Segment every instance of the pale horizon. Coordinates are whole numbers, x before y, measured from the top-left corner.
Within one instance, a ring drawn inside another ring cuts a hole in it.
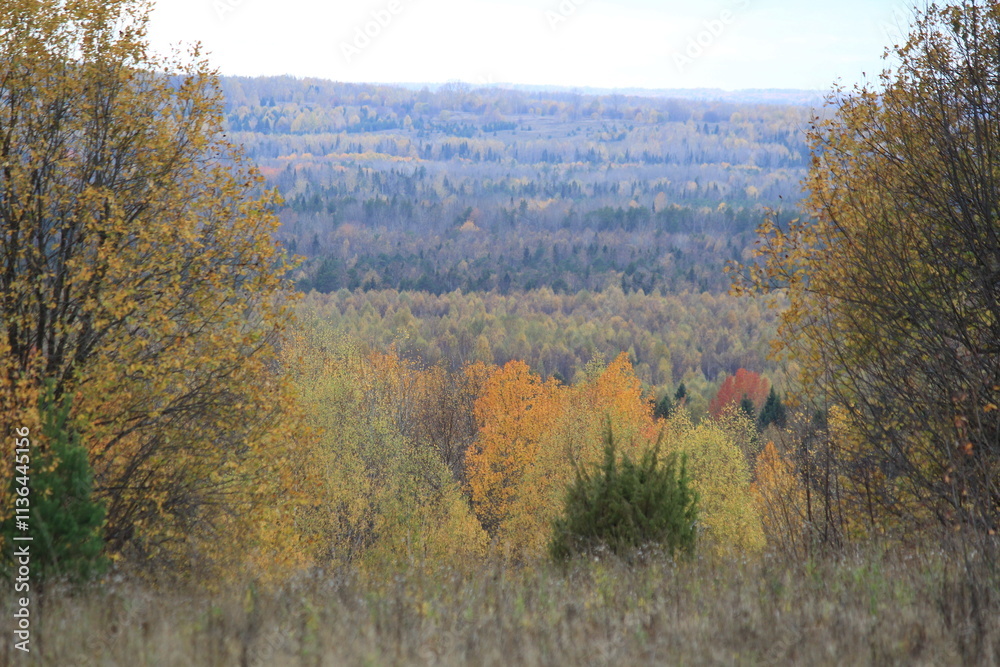
[[[881,53],[905,34],[911,11],[903,2],[846,0],[834,6],[805,6],[786,0],[732,0],[700,3],[695,7],[676,1],[633,0],[612,3],[589,0],[530,2],[526,0],[382,0],[326,5],[308,0],[162,0],[154,6],[148,33],[153,48],[162,52],[174,45],[201,42],[211,63],[224,75],[312,77],[346,82],[408,85],[462,82],[474,85],[506,85],[608,89],[775,89],[825,91],[837,83],[847,86],[874,79],[886,65]]]

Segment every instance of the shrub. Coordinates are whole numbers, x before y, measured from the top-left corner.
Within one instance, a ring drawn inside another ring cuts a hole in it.
[[[694,551],[697,508],[697,494],[691,487],[684,458],[671,454],[664,460],[659,457],[659,442],[644,451],[638,464],[626,455],[617,456],[615,440],[610,425],[606,429],[603,463],[591,468],[577,467],[575,480],[568,490],[563,515],[554,521],[550,553],[555,560],[564,560],[576,554],[603,545],[620,556],[646,544],[664,545],[672,556],[678,551],[689,555]]]

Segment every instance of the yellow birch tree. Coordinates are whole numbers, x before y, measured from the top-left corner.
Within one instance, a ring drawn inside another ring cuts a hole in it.
[[[866,453],[849,472],[860,484],[886,473],[884,508],[919,524],[928,514],[944,525],[990,534],[1000,529],[1000,358],[1000,171],[997,61],[1000,57],[1000,4],[969,0],[931,5],[918,12],[908,38],[887,52],[897,62],[874,83],[833,92],[833,113],[815,120],[811,130],[812,165],[806,183],[805,217],[785,224],[771,218],[760,228],[759,262],[746,270],[736,289],[786,293],[789,306],[782,314],[780,344],[803,368],[802,386],[813,388],[821,404],[842,406],[847,429],[862,438]]]
[[[260,190],[261,176],[224,137],[221,95],[215,73],[194,51],[166,58],[152,55],[144,38],[150,6],[137,0],[11,0],[0,4],[0,332],[4,342],[0,364],[4,390],[4,433],[33,409],[10,390],[26,382],[54,381],[56,397],[74,393],[74,414],[95,473],[95,493],[107,501],[105,536],[110,552],[142,558],[170,555],[189,563],[191,544],[218,544],[218,529],[240,530],[242,537],[266,535],[252,512],[289,496],[295,467],[285,459],[293,439],[285,415],[288,398],[284,383],[270,371],[273,346],[286,318],[286,259],[270,238],[278,222],[271,211],[277,196]]]

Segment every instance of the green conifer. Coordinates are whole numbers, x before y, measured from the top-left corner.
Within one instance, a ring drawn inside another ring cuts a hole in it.
[[[667,419],[672,412],[674,407],[669,394],[667,392],[656,405],[654,411],[654,417]]]
[[[784,427],[786,422],[786,416],[785,409],[780,399],[772,386],[770,392],[758,418],[758,427],[761,432],[772,423],[780,427]]]
[[[574,555],[602,545],[621,556],[645,544],[664,545],[672,556],[678,552],[689,555],[694,551],[696,533],[697,495],[691,486],[684,458],[679,463],[673,454],[664,461],[659,458],[659,444],[645,449],[639,462],[635,462],[626,455],[618,457],[612,431],[609,425],[606,432],[603,463],[590,469],[578,468],[575,480],[568,491],[563,514],[555,521],[550,553],[555,560],[564,560]]]
[[[14,516],[0,524],[0,529],[7,544],[11,544],[14,536],[31,536],[29,544],[31,556],[31,577],[39,583],[56,578],[64,578],[78,583],[103,572],[107,563],[102,553],[103,543],[101,533],[105,512],[104,504],[93,498],[93,476],[86,449],[79,443],[79,433],[75,430],[69,417],[72,402],[70,395],[60,402],[53,399],[51,384],[40,405],[43,426],[40,435],[31,438],[29,473],[29,511],[25,529],[17,524],[19,517]],[[11,548],[4,553],[8,572],[12,571]],[[16,477],[12,482],[15,488],[21,485]]]

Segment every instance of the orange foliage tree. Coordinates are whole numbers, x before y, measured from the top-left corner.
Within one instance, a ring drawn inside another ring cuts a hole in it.
[[[467,454],[468,482],[474,509],[482,524],[492,537],[511,516],[511,510],[526,474],[537,458],[541,437],[552,425],[558,413],[557,404],[558,385],[553,381],[544,382],[521,361],[511,361],[489,375],[484,384],[482,393],[475,403],[475,414],[480,426],[480,437]]]

